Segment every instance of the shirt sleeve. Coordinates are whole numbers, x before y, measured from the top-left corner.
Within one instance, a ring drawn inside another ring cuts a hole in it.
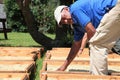
[[[82,26],[76,25],[74,23],[73,27],[74,25],[74,40],[77,41],[81,40],[83,37],[85,32],[84,28],[80,27]]]
[[[75,11],[71,14],[73,15],[75,20],[77,23],[78,24],[82,26],[84,29],[85,27],[90,21],[90,17],[88,17],[87,13],[85,11],[81,10],[76,10],[78,11]]]

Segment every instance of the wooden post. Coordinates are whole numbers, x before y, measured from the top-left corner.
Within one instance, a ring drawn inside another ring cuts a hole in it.
[[[2,22],[4,35],[5,39],[8,39],[7,34],[5,23],[6,19],[3,19]]]
[[[2,22],[3,30],[4,35],[5,39],[8,39],[7,35],[7,31],[5,23],[6,21],[6,14],[4,10],[4,5],[3,0],[0,0],[0,22]]]

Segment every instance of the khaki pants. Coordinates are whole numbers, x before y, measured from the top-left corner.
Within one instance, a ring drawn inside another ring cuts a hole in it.
[[[90,44],[90,70],[91,74],[98,75],[107,75],[108,73],[107,55],[115,43],[120,37],[120,0],[118,0],[118,1],[117,5],[113,8],[106,14],[104,16],[100,23],[100,24],[96,30],[96,31],[95,35],[91,38],[89,42]]]

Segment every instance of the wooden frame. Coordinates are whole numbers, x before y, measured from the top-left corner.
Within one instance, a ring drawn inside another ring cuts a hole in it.
[[[0,15],[0,21],[2,24],[3,28],[0,28],[0,33],[4,33],[5,40],[6,39],[8,39],[7,34],[7,32],[11,32],[11,29],[7,29],[6,26],[6,12],[4,10],[4,5],[3,0],[0,0],[0,10],[1,8]]]
[[[51,74],[53,78],[54,77],[58,76],[61,77],[62,75],[63,74],[67,76],[69,79],[70,74],[74,74],[75,75],[79,74],[80,76],[79,77],[83,76],[81,75],[87,75],[90,76],[89,69],[89,61],[83,61],[85,60],[81,61],[77,60],[73,61],[72,62],[68,67],[66,70],[67,71],[60,71],[62,72],[56,71],[62,64],[63,64],[64,60],[46,60],[43,62],[43,66],[40,72],[40,79],[45,80],[47,80],[48,77],[52,77],[50,76]],[[120,63],[118,62],[112,61],[114,62],[111,62],[110,61],[109,66],[113,66],[113,68],[109,69],[111,73],[110,76],[105,78],[109,78],[106,80],[108,80],[112,77],[109,77],[111,76],[117,77],[116,80],[117,79],[120,77],[120,71],[119,73],[119,70],[117,73],[117,69],[115,72],[114,69],[115,68],[117,68],[115,67],[119,68],[120,70],[119,65],[120,67]],[[97,78],[96,76],[95,79],[98,79],[99,77],[102,79],[105,77],[101,77],[100,76]],[[78,68],[75,67],[76,65],[77,67]],[[88,77],[86,76],[86,77],[84,76],[86,78]],[[60,79],[55,79],[58,80]],[[116,76],[119,76],[119,77],[118,77]],[[94,79],[94,77],[92,78]],[[54,75],[55,74],[57,75]]]
[[[1,68],[0,69],[0,73],[30,73],[30,71],[32,71],[35,67],[35,62],[33,61],[0,61],[0,64]],[[8,66],[9,66],[9,67],[8,68]],[[23,66],[23,67],[22,68],[22,66]],[[16,68],[16,69],[15,70],[15,68]]]
[[[14,79],[19,80],[29,80],[29,77],[27,73],[0,73],[0,79],[3,80],[10,80]]]
[[[102,80],[100,79],[105,80],[119,80],[120,78],[120,76],[107,76],[103,75],[105,76],[96,75],[92,75],[85,73],[73,73],[59,72],[47,72],[47,76],[46,74],[42,79],[43,80]]]
[[[42,68],[40,72],[40,79],[43,80],[89,80],[87,79],[94,80],[92,79],[97,80],[101,79],[105,80],[103,79],[108,80],[113,80],[111,79],[118,80],[120,79],[120,67],[119,69],[120,63],[120,56],[118,56],[115,54],[108,54],[109,60],[108,62],[109,70],[111,73],[110,75],[106,76],[100,76],[90,75],[89,70],[89,57],[88,53],[89,51],[86,47],[86,50],[85,48],[83,54],[81,54],[79,58],[80,58],[82,59],[74,59],[65,71],[57,71],[58,68],[63,64],[65,60],[67,55],[68,55],[70,49],[68,47],[67,49],[61,48],[53,48],[53,50],[48,51],[46,54],[43,64]],[[86,58],[87,59],[84,59],[82,58]],[[78,68],[75,67],[77,66]],[[64,60],[63,58],[64,56]],[[86,69],[83,69],[84,68]],[[51,78],[53,79],[50,79]]]
[[[30,47],[32,48],[26,47],[0,47],[0,51],[1,49],[0,54],[0,60],[29,60],[27,61],[31,60],[35,60],[34,61],[38,58],[41,58],[41,54],[43,53],[41,49],[43,48],[34,48]]]
[[[68,54],[69,54],[70,48],[64,48],[66,49],[62,48],[53,48],[53,50],[48,50],[45,56],[45,60],[49,60],[47,59],[52,60],[65,60],[66,59]],[[87,48],[86,47],[83,51],[82,55],[81,53],[79,57],[76,56],[74,60],[89,60],[90,56],[89,55],[89,49]],[[114,53],[110,53],[109,55],[108,53],[108,61],[120,61],[120,56]]]

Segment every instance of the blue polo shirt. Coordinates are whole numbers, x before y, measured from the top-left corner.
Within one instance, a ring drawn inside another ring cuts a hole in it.
[[[74,24],[73,23],[74,29],[74,40],[77,41],[81,39],[82,39],[83,36],[85,32],[85,30],[84,30],[86,25],[90,22],[92,23],[95,28],[97,28],[100,22],[100,21],[104,15],[106,13],[112,8],[116,5],[117,1],[118,0],[77,0],[76,2],[72,4],[69,8],[70,9],[70,13],[71,13]]]

